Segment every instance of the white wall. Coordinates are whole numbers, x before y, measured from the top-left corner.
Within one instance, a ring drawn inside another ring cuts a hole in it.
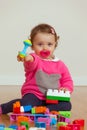
[[[56,50],[56,52],[57,56],[61,58],[68,66],[71,72],[75,85],[87,85],[87,57],[86,59],[87,53],[87,5],[87,1],[85,0],[0,0],[0,84],[3,85],[16,84],[14,85],[22,84],[24,80],[24,73],[22,63],[18,63],[16,59],[16,54],[17,56],[18,51],[22,50],[23,46],[23,40],[27,39],[29,35],[29,33],[32,28],[33,27],[39,23],[46,23],[50,24],[55,27],[56,31],[60,35],[60,39],[59,46]]]

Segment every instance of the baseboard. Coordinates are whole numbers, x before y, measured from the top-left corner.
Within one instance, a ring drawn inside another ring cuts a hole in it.
[[[15,76],[0,76],[0,85],[22,85],[24,81],[24,77],[20,76],[22,75],[18,76],[17,75]],[[78,76],[78,77],[73,76],[74,85],[77,86],[87,86],[87,77],[83,76],[83,77]]]

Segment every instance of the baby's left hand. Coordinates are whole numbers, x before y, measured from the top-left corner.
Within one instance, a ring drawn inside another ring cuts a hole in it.
[[[68,91],[68,89],[64,87],[62,87],[58,89],[58,91],[63,90],[64,92]]]

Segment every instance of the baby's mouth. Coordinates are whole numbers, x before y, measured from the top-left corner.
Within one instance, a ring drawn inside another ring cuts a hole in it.
[[[50,51],[40,51],[40,56],[44,58],[46,58],[50,55]]]

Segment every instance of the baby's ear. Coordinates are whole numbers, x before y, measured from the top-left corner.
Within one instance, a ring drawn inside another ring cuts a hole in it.
[[[57,40],[61,39],[60,38],[60,36],[57,36]]]

